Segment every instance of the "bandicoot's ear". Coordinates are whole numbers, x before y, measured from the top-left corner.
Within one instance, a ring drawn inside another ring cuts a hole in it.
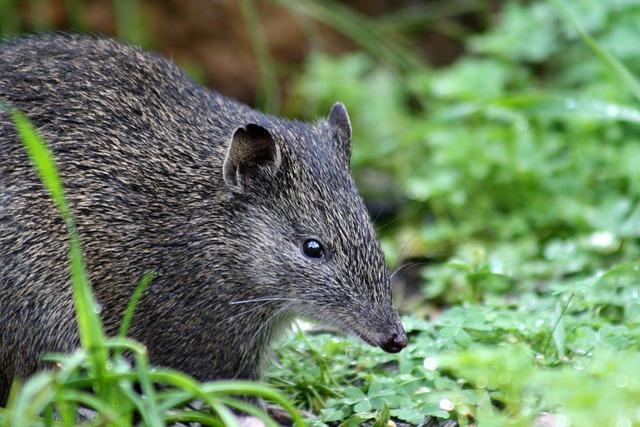
[[[350,121],[346,108],[342,103],[338,102],[333,105],[328,117],[328,122],[334,133],[334,137],[348,162],[351,155],[351,133],[352,133]]]
[[[280,149],[270,133],[264,128],[255,124],[249,124],[245,127],[236,129],[232,138],[223,164],[223,175],[225,183],[232,192],[246,194],[258,181],[275,175],[281,162]]]

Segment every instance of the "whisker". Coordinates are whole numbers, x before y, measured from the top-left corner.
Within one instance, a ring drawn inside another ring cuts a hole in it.
[[[394,270],[390,276],[390,282],[394,278],[396,274],[398,274],[402,271],[413,267],[425,265],[429,263],[429,259],[424,261],[418,261],[405,264],[399,267],[395,270]]]
[[[390,194],[394,194],[398,192],[408,179],[413,173],[413,169],[414,168],[410,167],[407,174],[406,174],[404,178],[397,182],[394,188]],[[373,218],[372,222],[374,225],[381,215],[383,211],[382,208],[374,218]]]
[[[268,317],[256,331],[251,338],[249,342],[253,343],[259,336],[260,333],[266,325],[270,325],[273,320],[287,309],[290,308],[286,305],[277,310],[269,316]]]
[[[260,305],[249,308],[226,319],[228,321],[227,322],[242,316],[249,314],[266,306],[267,305],[266,303]]]
[[[408,213],[403,214],[405,215],[398,215],[396,216],[392,219],[382,224],[383,225],[376,226],[378,232],[381,232],[384,228],[405,217],[408,216]]]
[[[402,257],[407,248],[409,244],[415,237],[419,231],[418,227],[405,242],[401,249],[395,264],[392,270],[394,270],[397,268],[398,264],[402,259]]]

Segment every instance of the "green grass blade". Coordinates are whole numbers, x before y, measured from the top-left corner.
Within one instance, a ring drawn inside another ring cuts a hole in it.
[[[54,424],[54,414],[53,405],[50,404],[45,408],[43,417],[44,419],[44,424],[48,427],[52,427]]]
[[[361,14],[338,2],[326,0],[322,1],[310,0],[277,0],[283,5],[291,10],[314,19],[337,30],[355,42],[381,60],[406,72],[422,71],[426,68],[422,60],[409,49],[392,40],[391,34],[383,32],[373,21]]]
[[[225,406],[217,401],[212,401],[212,408],[216,413],[226,427],[240,427],[237,419],[231,411]]]
[[[83,347],[87,348],[92,356],[94,368],[98,377],[97,389],[101,390],[105,386],[101,379],[104,377],[107,357],[103,345],[104,337],[97,303],[92,294],[76,228],[70,209],[65,197],[62,184],[52,153],[26,116],[21,112],[14,109],[10,113],[22,143],[42,182],[57,206],[66,224],[69,237],[69,255],[72,284],[80,337]]]
[[[83,2],[80,0],[64,0],[64,4],[67,14],[69,20],[70,26],[73,31],[82,32],[86,32],[88,31],[85,19],[84,8]]]
[[[113,0],[113,7],[116,23],[116,31],[119,39],[132,43],[139,46],[146,46],[148,39],[145,29],[140,11],[140,6],[137,0]]]
[[[143,352],[138,353],[136,359],[136,366],[140,385],[145,396],[145,411],[146,415],[145,420],[148,426],[160,427],[164,426],[158,404],[155,388],[149,378],[149,367],[146,349],[146,347]]]
[[[497,107],[503,107],[530,115],[551,116],[580,116],[605,121],[618,121],[640,123],[640,110],[634,107],[598,100],[584,99],[568,96],[545,94],[522,94],[497,99],[490,102],[489,105]]]
[[[267,112],[274,113],[280,109],[280,92],[278,78],[274,62],[263,34],[261,30],[261,24],[256,3],[252,0],[241,0],[239,3],[244,20],[246,31],[247,31],[259,70],[260,78],[260,84],[258,96],[258,102],[262,109]]]
[[[640,102],[640,83],[624,64],[606,50],[582,28],[581,24],[576,19],[567,5],[564,0],[550,0],[559,10],[564,17],[578,33],[583,40],[605,64],[611,68],[617,76],[621,79],[636,98]]]
[[[186,374],[181,372],[168,369],[163,369],[148,373],[151,381],[162,383],[169,384],[192,394],[194,398],[191,400],[199,399],[203,400],[208,405],[213,408],[215,403],[210,394],[204,390],[204,385],[198,383],[192,378]]]
[[[270,427],[278,427],[278,424],[271,419],[265,412],[250,404],[246,402],[236,399],[224,397],[220,397],[219,400],[227,406],[234,408],[238,410],[243,413],[253,416],[259,419],[263,422],[265,426]]]
[[[56,392],[56,401],[57,409],[62,427],[71,427],[75,426],[76,422],[77,410],[77,403],[66,400],[63,391]]]
[[[126,421],[124,421],[114,409],[110,407],[110,405],[95,396],[88,393],[75,390],[65,390],[62,396],[65,401],[70,402],[77,402],[83,406],[95,410],[106,423],[111,423],[118,427],[127,427]]]
[[[131,323],[136,308],[142,295],[156,275],[152,272],[147,272],[143,277],[135,289],[125,310],[118,334],[119,337],[125,337],[127,333]]]
[[[66,221],[71,218],[70,211],[63,193],[63,189],[60,178],[53,159],[53,155],[45,143],[41,138],[27,117],[21,112],[17,110],[11,110],[11,116],[19,136],[26,150],[28,155],[36,169],[40,179],[61,212],[62,216]]]
[[[137,379],[145,396],[145,400],[141,401],[134,399],[135,395],[128,389],[123,389],[124,393],[132,403],[137,406],[147,425],[160,427],[164,425],[162,411],[159,406],[157,394],[149,377],[149,366],[146,348],[141,344],[129,339],[122,337],[108,339],[105,343],[105,348],[113,348],[117,357],[125,350],[134,352],[136,356],[136,365]],[[152,278],[152,275],[145,275],[148,284]],[[144,286],[139,285],[137,290],[143,290]],[[143,277],[141,284],[145,281]]]
[[[390,11],[375,18],[375,19],[382,29],[393,32],[423,31],[427,25],[442,22],[446,19],[460,15],[485,10],[490,6],[481,0],[451,0],[441,3],[426,3],[422,4],[418,2],[394,11]]]
[[[52,372],[42,372],[32,377],[22,388],[20,392],[16,398],[8,408],[10,413],[9,424],[14,427],[30,426],[36,417],[43,412],[53,399],[55,395],[53,387],[55,380]]]
[[[632,106],[592,99],[587,99],[568,95],[544,94],[516,94],[491,100],[485,103],[479,103],[459,104],[453,107],[442,111],[434,116],[435,121],[441,120],[445,121],[458,120],[492,108],[505,109],[523,114],[527,116],[533,116],[559,118],[576,117],[584,118],[606,122],[624,122],[640,124],[640,110]]]
[[[155,420],[153,414],[152,416],[148,413],[147,406],[142,398],[135,392],[130,384],[120,384],[120,390],[122,394],[131,404],[135,408],[137,408],[138,412],[141,416],[145,423],[145,425],[154,426],[158,425],[158,421]],[[160,425],[164,425],[162,421],[163,420],[159,420]]]
[[[18,5],[18,0],[0,0],[0,17],[0,37],[18,33],[22,30],[22,23],[20,17]]]
[[[221,427],[225,425],[219,420],[210,415],[194,411],[190,411],[182,410],[184,411],[173,412],[165,417],[168,423],[174,423],[178,422],[187,423],[198,423],[203,425],[207,425],[215,427]]]
[[[191,394],[183,391],[170,390],[170,391],[159,392],[158,395],[159,403],[159,407],[162,412],[165,412],[173,408],[178,408],[183,406],[191,400]]]
[[[239,381],[220,381],[204,384],[202,389],[207,393],[218,393],[224,395],[247,395],[258,396],[274,402],[278,404],[290,414],[296,426],[305,426],[304,420],[300,416],[298,412],[284,396],[270,387],[265,385],[244,381]]]

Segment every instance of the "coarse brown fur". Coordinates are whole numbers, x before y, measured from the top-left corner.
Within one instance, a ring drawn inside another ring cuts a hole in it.
[[[407,342],[391,297],[388,272],[367,213],[349,173],[350,127],[345,108],[337,104],[329,119],[310,124],[268,116],[196,85],[169,61],[109,39],[75,35],[43,35],[12,40],[0,46],[0,100],[26,113],[54,154],[76,220],[90,276],[107,332],[114,335],[137,281],[149,270],[157,274],[138,305],[129,335],[147,345],[153,364],[181,369],[201,380],[221,378],[259,378],[270,341],[295,316],[309,317],[351,331],[375,346],[396,342],[390,351],[399,351]],[[4,400],[12,379],[25,377],[41,367],[39,359],[44,351],[67,352],[79,347],[68,269],[65,226],[26,156],[8,114],[0,112],[0,405]],[[325,257],[318,259],[307,258],[300,247],[310,237],[324,244]]]

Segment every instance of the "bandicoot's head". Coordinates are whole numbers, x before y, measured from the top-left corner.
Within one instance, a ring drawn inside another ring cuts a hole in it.
[[[335,104],[327,120],[311,125],[299,122],[281,122],[249,123],[235,130],[223,165],[224,181],[235,199],[237,218],[233,242],[235,255],[242,260],[247,282],[255,284],[254,291],[278,306],[281,311],[331,324],[353,333],[368,343],[389,352],[398,352],[407,345],[407,338],[397,312],[392,303],[389,275],[379,243],[376,237],[367,211],[350,175],[351,129],[347,111],[342,104]]]

